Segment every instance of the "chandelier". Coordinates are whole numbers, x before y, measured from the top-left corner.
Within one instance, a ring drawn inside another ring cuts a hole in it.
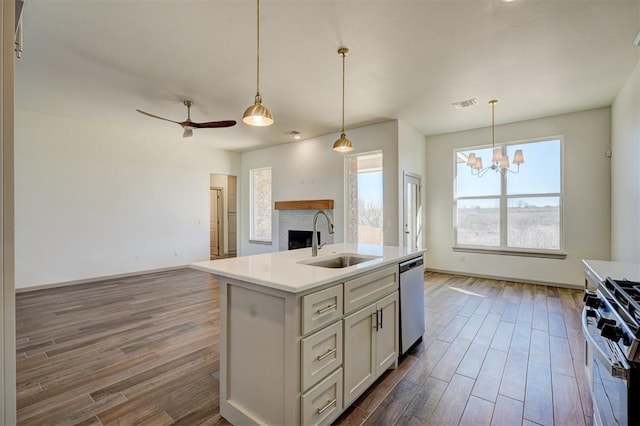
[[[492,170],[504,176],[509,172],[516,174],[519,173],[520,164],[524,163],[523,151],[519,149],[515,151],[512,164],[518,165],[516,171],[510,170],[509,157],[506,153],[506,148],[495,147],[495,104],[499,101],[495,100],[491,100],[488,102],[491,106],[492,118],[492,123],[491,127],[492,131],[492,160],[490,165],[486,167],[483,167],[482,157],[478,156],[473,152],[468,155],[466,164],[470,167],[472,176],[473,174],[481,178],[488,170]]]

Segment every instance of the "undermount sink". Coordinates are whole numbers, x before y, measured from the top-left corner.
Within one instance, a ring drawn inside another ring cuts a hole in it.
[[[329,257],[321,257],[323,258],[300,261],[298,263],[319,267],[330,268],[343,268],[374,260],[380,258],[380,256],[364,255],[349,253],[343,253],[338,255]]]

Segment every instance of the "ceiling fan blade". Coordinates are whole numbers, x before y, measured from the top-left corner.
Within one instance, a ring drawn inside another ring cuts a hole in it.
[[[178,124],[182,124],[181,123],[176,121],[165,118],[158,116],[136,109],[136,111],[140,113],[151,117],[154,118],[162,120],[167,121]]]
[[[234,120],[226,120],[222,121],[206,122],[200,123],[192,122],[189,124],[191,127],[198,128],[216,128],[231,127],[236,125],[236,121]]]

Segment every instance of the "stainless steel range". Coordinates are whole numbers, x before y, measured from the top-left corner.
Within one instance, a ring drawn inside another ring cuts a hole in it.
[[[594,409],[594,423],[602,425],[635,425],[640,423],[640,282],[608,278],[599,284],[596,291],[585,290],[584,305],[582,316],[583,333],[587,344],[587,376],[591,381],[590,385]]]

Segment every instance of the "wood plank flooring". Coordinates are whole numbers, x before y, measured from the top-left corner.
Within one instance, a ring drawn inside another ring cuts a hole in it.
[[[229,424],[219,415],[219,287],[210,274],[186,269],[20,294],[16,295],[18,420],[20,425],[72,424],[83,425]],[[335,422],[339,425],[544,424],[571,425],[590,424],[592,410],[583,372],[583,345],[579,322],[581,291],[492,280],[428,273],[425,277],[427,331],[422,342],[410,350],[395,370],[388,371]]]

